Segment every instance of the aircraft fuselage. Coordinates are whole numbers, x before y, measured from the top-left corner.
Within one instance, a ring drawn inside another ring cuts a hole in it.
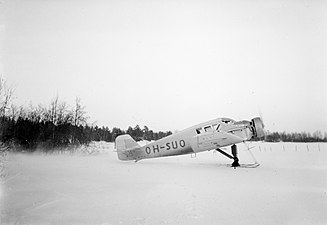
[[[162,157],[195,153],[214,149],[239,143],[261,135],[262,122],[260,118],[255,118],[251,121],[241,121],[237,122],[227,118],[220,118],[213,120],[196,125],[156,141],[150,143],[144,146],[136,146],[136,143],[129,147],[127,142],[133,142],[131,140],[125,141],[122,145],[121,143],[127,138],[131,139],[131,137],[127,135],[129,137],[117,137],[121,147],[118,151],[118,157],[122,160],[135,160],[137,161],[142,159]]]

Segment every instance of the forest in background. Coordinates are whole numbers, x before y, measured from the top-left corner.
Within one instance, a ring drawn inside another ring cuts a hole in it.
[[[126,131],[115,127],[110,130],[108,127],[89,126],[87,122],[88,118],[84,106],[82,106],[79,98],[76,98],[73,108],[57,97],[47,106],[40,105],[36,106],[31,105],[28,107],[16,107],[12,105],[0,116],[0,141],[10,149],[18,151],[33,151],[37,149],[50,150],[57,148],[62,148],[87,144],[93,141],[103,141],[110,142],[114,141],[117,136],[123,134],[130,134],[136,141],[145,140],[157,140],[173,133],[169,131],[165,132],[155,132],[146,126],[142,128],[137,124],[133,129],[130,125]]]
[[[21,106],[17,106],[12,103],[13,94],[14,94],[13,88],[8,86],[5,80],[0,77],[0,143],[11,150],[22,151],[33,151],[37,149],[50,150],[57,148],[63,148],[88,144],[93,141],[103,141],[110,142],[114,141],[117,136],[123,134],[130,134],[136,140],[156,140],[171,134],[170,131],[162,132],[164,131],[155,132],[146,126],[142,128],[138,125],[134,127],[128,127],[126,131],[116,127],[110,129],[104,126],[100,127],[96,125],[89,125],[86,111],[79,98],[76,98],[73,106],[72,106],[56,97],[47,105],[39,105],[35,106],[31,104],[27,107]]]
[[[146,126],[142,128],[138,125],[134,127],[129,126],[126,131],[116,127],[110,129],[104,126],[100,127],[96,125],[89,125],[87,113],[79,98],[75,99],[74,107],[63,101],[60,101],[58,96],[53,99],[48,106],[40,105],[34,107],[31,103],[28,107],[12,105],[13,89],[9,87],[4,80],[0,77],[0,143],[9,149],[19,151],[33,151],[37,149],[48,150],[88,144],[93,141],[103,141],[110,142],[114,141],[117,136],[123,134],[130,134],[136,141],[145,140],[158,140],[173,133],[170,131],[164,131],[155,132]],[[264,141],[271,142],[327,142],[327,134],[317,131],[312,134],[308,132],[296,132],[292,133],[282,132],[267,132]]]

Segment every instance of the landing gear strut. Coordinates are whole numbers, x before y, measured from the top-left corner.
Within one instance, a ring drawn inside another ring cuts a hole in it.
[[[238,157],[237,156],[237,147],[235,144],[231,146],[231,149],[234,161],[232,164],[232,167],[238,167],[240,166]]]
[[[235,167],[240,167],[239,160],[237,156],[237,147],[235,144],[231,146],[232,157],[230,154],[229,154],[218,148],[216,150],[227,157],[234,160],[232,164],[232,167],[237,168]]]

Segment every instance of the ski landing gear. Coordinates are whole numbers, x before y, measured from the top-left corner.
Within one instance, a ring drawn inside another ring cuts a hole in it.
[[[229,154],[218,148],[216,150],[227,157],[234,160],[231,166],[235,168],[234,169],[237,167],[240,167],[239,160],[237,156],[237,147],[235,144],[231,146],[231,151],[232,155]]]
[[[235,168],[240,166],[238,157],[237,156],[237,147],[235,144],[231,146],[231,149],[234,161],[232,164],[232,168],[233,166],[235,170]]]

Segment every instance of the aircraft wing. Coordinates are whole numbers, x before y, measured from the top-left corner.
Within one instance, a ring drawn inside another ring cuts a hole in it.
[[[228,132],[222,131],[218,132],[216,132],[200,134],[193,137],[191,141],[191,146],[194,151],[197,152],[208,150],[216,149],[217,148],[226,146],[239,143],[243,141],[243,139],[238,136]]]

